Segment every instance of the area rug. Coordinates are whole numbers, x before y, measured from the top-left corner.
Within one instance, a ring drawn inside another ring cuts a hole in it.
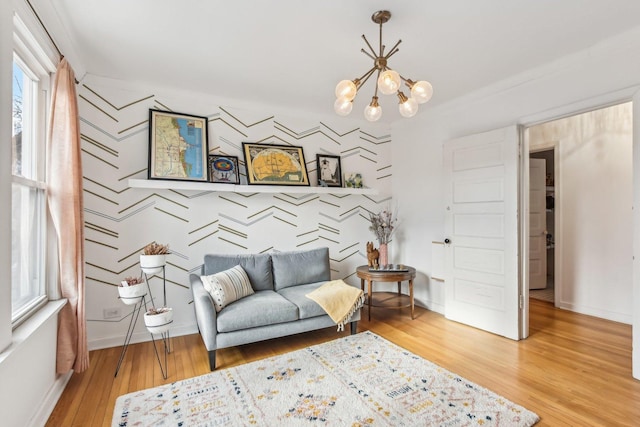
[[[539,420],[536,414],[498,395],[401,348],[371,332],[364,332],[293,352],[153,388],[120,396],[116,401],[112,426],[312,426],[531,426]]]

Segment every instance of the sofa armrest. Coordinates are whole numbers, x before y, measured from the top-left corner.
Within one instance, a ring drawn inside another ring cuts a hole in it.
[[[199,275],[194,274],[190,274],[191,289],[193,294],[193,300],[196,318],[199,330],[204,342],[205,346],[208,351],[216,350],[217,320],[217,315],[211,295],[205,289]]]

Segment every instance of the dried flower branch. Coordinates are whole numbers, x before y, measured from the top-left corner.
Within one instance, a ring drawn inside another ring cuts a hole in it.
[[[168,254],[169,252],[169,245],[167,244],[168,245],[159,244],[154,241],[154,242],[151,243],[145,246],[142,253],[144,255],[157,255]]]
[[[371,224],[369,228],[374,234],[380,244],[388,244],[396,228],[397,218],[394,218],[394,214],[386,209],[381,212],[376,214],[370,212],[370,220]]]

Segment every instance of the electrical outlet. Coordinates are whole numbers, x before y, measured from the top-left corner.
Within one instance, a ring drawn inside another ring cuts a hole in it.
[[[103,309],[103,318],[105,319],[109,319],[120,318],[121,316],[121,309],[120,307],[117,307],[113,308],[107,308]]]

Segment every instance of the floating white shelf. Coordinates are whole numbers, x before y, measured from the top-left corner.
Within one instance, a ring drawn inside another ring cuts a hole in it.
[[[300,186],[255,185],[240,185],[190,181],[166,180],[129,179],[128,182],[129,187],[136,188],[181,190],[198,191],[230,192],[241,193],[283,193],[292,194],[296,193],[307,194],[343,194],[366,195],[377,195],[379,190],[371,188],[348,188],[334,187]]]

